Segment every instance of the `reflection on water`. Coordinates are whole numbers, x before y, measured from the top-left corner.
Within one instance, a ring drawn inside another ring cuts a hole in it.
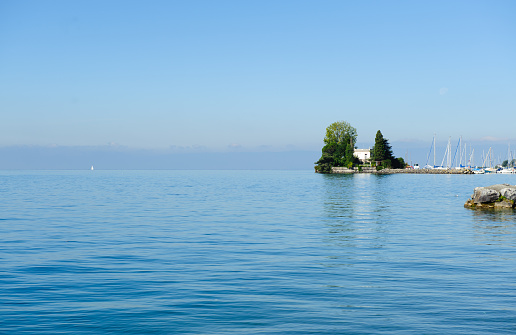
[[[382,249],[387,241],[388,234],[387,223],[391,215],[388,203],[390,198],[385,176],[363,174],[359,175],[325,175],[324,223],[328,228],[328,240],[333,245],[346,248],[350,254],[360,250],[363,256],[369,253],[378,254],[378,249]]]
[[[360,175],[327,175],[323,176],[323,223],[327,230],[325,242],[332,246],[335,254],[330,257],[356,259],[366,257],[377,260],[389,258],[389,253],[384,251],[403,245],[405,250],[414,254],[419,253],[425,257],[433,257],[427,251],[434,248],[440,252],[450,245],[456,247],[462,243],[466,249],[474,245],[489,245],[502,243],[511,248],[516,246],[516,211],[476,211],[464,209],[462,199],[456,195],[462,191],[469,192],[471,185],[477,181],[459,176],[415,176],[358,174]]]
[[[488,244],[502,243],[511,245],[516,247],[516,211],[510,210],[497,211],[491,210],[470,210],[473,221],[473,226],[477,236],[477,242]]]
[[[482,213],[464,210],[462,197],[467,198],[479,180],[472,176],[408,175],[376,176],[372,175],[326,176],[309,172],[203,171],[97,171],[93,174],[84,172],[4,173],[0,181],[3,197],[0,206],[2,265],[0,269],[1,305],[0,334],[36,333],[59,334],[104,333],[261,334],[513,334],[516,326],[515,246],[516,240],[514,217],[507,213]]]
[[[355,320],[358,315],[374,316],[402,308],[406,313],[382,320],[383,325],[393,320],[402,326],[387,333],[453,333],[460,334],[483,333],[503,333],[514,325],[514,273],[516,238],[515,214],[511,212],[476,212],[465,209],[461,194],[468,196],[478,181],[468,176],[414,175],[388,175],[382,176],[361,174],[357,175],[322,175],[321,220],[321,243],[317,246],[325,275],[321,282],[342,310],[341,314]],[[500,327],[504,322],[511,325],[501,331]],[[422,325],[422,329],[412,331],[415,325]],[[375,330],[363,333],[379,333]]]
[[[516,211],[512,210],[470,210],[472,216],[474,221],[479,222],[516,222]]]

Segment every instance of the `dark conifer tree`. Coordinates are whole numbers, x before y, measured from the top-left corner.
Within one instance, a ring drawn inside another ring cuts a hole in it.
[[[388,139],[384,138],[380,130],[378,130],[376,136],[375,140],[375,144],[373,148],[373,157],[375,161],[380,162],[384,166],[392,167],[397,169],[400,165],[398,160],[394,157],[391,145],[389,144]]]
[[[373,149],[373,156],[375,161],[382,161],[386,159],[387,158],[386,156],[385,141],[382,134],[380,130],[378,130],[376,134],[375,140],[375,144]]]

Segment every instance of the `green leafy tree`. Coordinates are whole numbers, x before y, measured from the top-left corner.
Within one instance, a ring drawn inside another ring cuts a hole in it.
[[[514,167],[516,164],[516,159],[512,159],[511,161],[507,160],[504,160],[502,164],[502,167]]]
[[[345,158],[343,163],[345,164],[344,166],[352,167],[356,162],[358,159],[358,158],[354,156],[354,148],[352,145],[348,145],[346,148],[344,158]]]
[[[347,141],[351,138],[353,141],[353,143],[356,143],[357,137],[357,132],[356,128],[352,127],[348,122],[344,121],[338,121],[340,122],[335,122],[326,128],[326,135],[323,142],[327,144],[333,142],[338,143],[342,143]]]
[[[336,160],[335,157],[339,156],[335,154],[337,150],[337,144],[333,142],[324,146],[322,150],[322,155],[320,159],[315,163],[316,167],[315,168],[317,172],[324,173],[330,173],[333,166],[336,166]]]
[[[407,165],[403,158],[401,157],[397,157],[393,162],[393,168],[398,168],[403,169],[407,167]]]
[[[324,139],[325,146],[322,149],[322,156],[316,163],[315,171],[323,173],[330,173],[332,167],[338,167],[342,166],[351,167],[359,160],[353,155],[354,151],[353,143],[356,143],[357,134],[356,129],[346,122],[342,121],[333,123],[326,128],[326,135]]]

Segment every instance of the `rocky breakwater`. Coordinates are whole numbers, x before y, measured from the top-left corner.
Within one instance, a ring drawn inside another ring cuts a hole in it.
[[[485,187],[478,187],[474,189],[474,192],[470,199],[468,199],[464,205],[464,207],[474,209],[512,209],[516,208],[515,202],[516,200],[516,186],[508,184],[499,184]]]
[[[474,174],[470,169],[391,169],[385,168],[387,169],[376,170],[376,167],[355,167],[351,169],[344,167],[332,167],[331,173],[336,174],[346,174],[361,173],[384,174]]]
[[[470,169],[383,169],[375,172],[378,174],[393,174],[398,173],[398,174],[402,173],[409,174],[474,174]]]

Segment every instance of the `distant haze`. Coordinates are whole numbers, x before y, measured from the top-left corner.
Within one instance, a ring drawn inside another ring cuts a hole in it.
[[[179,150],[175,148],[164,150],[136,149],[116,146],[54,146],[50,147],[36,146],[12,146],[8,147],[0,147],[0,170],[29,169],[50,169],[54,170],[69,169],[77,170],[88,169],[93,165],[97,169],[130,169],[166,169],[233,170],[237,169],[272,170],[312,170],[316,161],[321,157],[321,150],[295,150],[273,151],[268,150],[242,151],[227,151],[223,152],[211,151],[201,148]],[[422,166],[428,163],[433,164],[433,157],[432,139],[427,142],[391,142],[395,156],[404,158],[410,164],[418,164]],[[508,143],[504,141],[475,141],[467,143],[466,147],[468,158],[474,148],[474,164],[481,165],[483,152],[485,155],[491,147],[495,163],[500,163],[508,157]],[[436,144],[436,163],[440,166],[445,153],[447,142],[439,141]],[[457,163],[460,155],[457,148],[458,138],[451,142],[452,152],[452,158],[456,157]],[[362,148],[371,148],[374,142],[358,142],[357,147]],[[516,157],[516,142],[511,148],[513,158]]]
[[[171,151],[139,150],[124,148],[98,147],[39,147],[19,146],[0,148],[0,169],[6,170],[25,169],[36,169],[55,170],[70,169],[75,170],[88,169],[92,166],[98,170],[125,170],[153,169],[164,170],[168,169],[223,170],[249,169],[256,170],[270,169],[277,170],[313,170],[313,163],[319,158],[320,153],[311,151],[265,152],[192,152],[180,153]]]
[[[181,1],[62,1],[0,1],[0,149],[0,168],[77,168],[102,162],[111,168],[187,168],[202,166],[217,168],[287,167],[310,168],[319,157],[326,126],[337,121],[347,121],[358,130],[358,142],[371,146],[378,129],[390,140],[396,155],[404,157],[408,151],[414,161],[422,162],[433,137],[437,133],[439,144],[450,136],[455,144],[459,136],[484,144],[516,142],[516,42],[516,1],[335,1],[211,1],[203,0]]]

